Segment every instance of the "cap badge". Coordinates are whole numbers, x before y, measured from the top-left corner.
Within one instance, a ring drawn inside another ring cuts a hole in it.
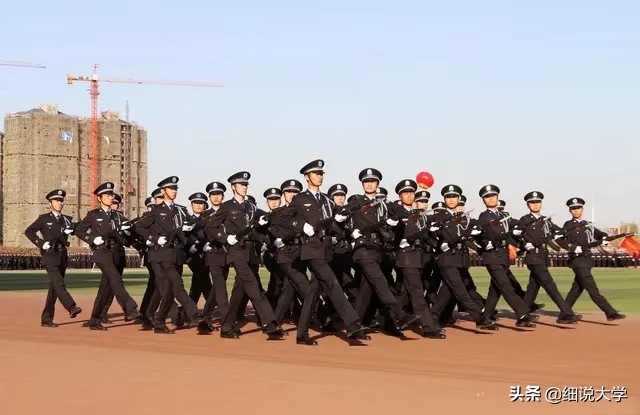
[[[368,169],[367,172],[368,175],[371,175],[372,174],[372,170],[370,169]]]
[[[171,179],[173,183],[176,183],[177,181],[177,177],[172,177],[172,179]]]
[[[339,184],[335,187],[338,189],[342,189],[342,185]]]
[[[572,202],[575,203],[577,203],[577,199],[574,198]]]
[[[539,196],[538,195],[537,192],[534,192],[533,195],[535,197]]]
[[[276,189],[274,188],[275,189],[271,189],[271,193],[274,194],[276,193]]]
[[[323,162],[322,161],[318,161],[318,167],[323,167]]]
[[[489,185],[488,184],[485,188],[486,191],[490,191],[491,190],[491,186]]]
[[[111,188],[111,183],[107,183],[106,187],[109,188]]]
[[[62,190],[58,190],[57,194],[58,192],[58,195],[62,195]]]
[[[248,178],[248,175],[245,171],[245,174],[244,172],[242,176],[245,180],[246,179]]]
[[[409,180],[405,180],[405,186],[409,186],[410,184]]]
[[[453,191],[454,189],[453,185],[450,185],[449,187],[449,191]]]

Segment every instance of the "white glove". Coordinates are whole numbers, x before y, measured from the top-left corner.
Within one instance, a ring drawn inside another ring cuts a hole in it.
[[[207,242],[203,247],[203,251],[206,252],[210,252],[212,250],[211,246],[209,242]]]
[[[196,254],[198,251],[197,247],[195,246],[197,245],[192,245],[189,250],[189,253],[192,254]]]
[[[479,229],[475,228],[473,228],[471,232],[471,235],[474,236],[480,235],[483,232]]]
[[[303,226],[303,231],[306,235],[310,237],[314,235],[315,233],[313,226],[307,223],[306,222]]]
[[[130,229],[131,227],[130,223],[125,223],[120,226],[120,230],[122,231]]]
[[[333,236],[331,238],[332,245],[336,245],[338,242],[338,241],[337,237]]]
[[[268,249],[268,247],[266,243],[263,243],[261,247],[261,253],[263,253],[267,251]]]
[[[563,238],[563,235],[561,234],[555,234],[553,238],[555,240]]]
[[[494,247],[491,241],[490,240],[487,244],[485,249],[487,250],[491,250],[495,248]]]
[[[93,243],[94,245],[99,246],[105,243],[102,237],[100,236],[96,236],[98,237],[94,238]]]
[[[192,231],[195,225],[193,224],[189,225],[185,224],[186,225],[182,225],[182,230],[183,232],[187,232]]]
[[[278,238],[274,240],[274,246],[277,248],[281,248],[285,246],[285,245],[281,238]]]
[[[334,220],[335,218],[336,222],[341,223],[347,220],[348,218],[349,217],[344,215],[338,214],[337,213],[334,217]]]
[[[410,247],[410,245],[406,239],[402,239],[399,244],[399,248],[403,249],[406,248]]]
[[[577,254],[582,254],[583,252],[582,248],[580,247],[582,246],[578,246],[574,249],[574,253]]]
[[[513,229],[512,232],[513,235],[516,236],[520,236],[522,234],[522,230],[518,229]]]
[[[71,235],[74,231],[74,230],[70,228],[65,228],[63,232],[67,235]]]
[[[238,243],[238,238],[237,240],[236,235],[228,235],[227,238],[227,243],[230,245],[236,245],[234,244]]]
[[[48,242],[44,242],[43,246],[42,244],[42,249],[46,251],[47,249],[48,251],[51,247],[51,244]]]
[[[164,236],[160,236],[157,241],[158,245],[163,246],[167,243],[167,238]]]
[[[448,244],[448,243],[445,242],[441,244],[441,247],[440,247],[443,252],[446,252],[450,250],[450,248]]]
[[[351,235],[351,236],[353,239],[357,239],[363,236],[360,230],[358,229],[354,229]]]
[[[154,246],[154,243],[152,241],[148,240],[147,239],[146,244],[149,248],[150,247]]]
[[[532,243],[528,242],[524,245],[525,250],[529,251],[533,251],[535,248]]]
[[[440,227],[439,226],[431,226],[429,229],[430,232],[438,232],[436,231],[440,230]]]
[[[601,245],[604,246],[606,246],[610,244],[610,241],[607,240],[603,238],[601,241]]]
[[[398,224],[398,220],[393,220],[395,219],[388,218],[386,221],[386,222],[389,226],[394,227]]]
[[[269,223],[268,219],[264,216],[266,215],[262,215],[258,220],[258,224],[261,226],[264,226]]]

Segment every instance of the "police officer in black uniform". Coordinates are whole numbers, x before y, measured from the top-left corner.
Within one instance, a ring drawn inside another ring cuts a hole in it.
[[[428,244],[423,244],[422,249],[423,253],[422,258],[422,278],[425,289],[425,299],[429,305],[434,305],[436,297],[441,284],[442,278],[440,274],[436,259],[436,249]],[[425,190],[420,190],[415,192],[415,204],[417,209],[426,212],[428,211],[430,198],[431,196],[429,191]]]
[[[270,304],[275,311],[279,299],[283,291],[285,277],[278,264],[277,259],[277,249],[274,245],[272,235],[267,233],[270,226],[266,226],[261,229],[265,234],[260,238],[263,239],[260,250],[261,251],[262,263],[270,275],[266,293],[267,298]],[[263,197],[265,198],[269,212],[269,218],[280,208],[282,199],[282,190],[278,187],[267,188],[263,193]],[[279,321],[276,315],[276,321]]]
[[[303,304],[298,330],[298,337],[303,332],[308,339],[308,328],[312,312],[315,310],[321,288],[323,293],[331,302],[345,324],[348,338],[366,339],[370,337],[363,332],[367,329],[361,325],[357,314],[345,296],[336,277],[328,263],[331,252],[331,235],[322,225],[334,217],[333,207],[328,197],[320,191],[324,176],[324,160],[314,160],[301,168],[300,174],[304,175],[307,185],[307,190],[296,196],[291,203],[295,213],[290,226],[302,234],[301,259],[312,273],[309,293]],[[334,218],[344,223],[348,217]],[[312,340],[302,344],[313,344]]]
[[[582,219],[585,202],[583,198],[575,197],[568,200],[566,204],[569,208],[572,218],[563,225],[566,235],[566,243],[564,247],[569,251],[569,266],[574,273],[575,279],[565,301],[568,307],[572,307],[585,289],[592,300],[605,314],[608,321],[618,320],[627,317],[614,309],[604,296],[600,293],[591,271],[593,264],[590,252],[591,247],[597,244],[604,245],[608,244],[606,233],[594,227],[592,223]]]
[[[189,234],[187,250],[187,264],[192,273],[192,278],[189,292],[189,296],[197,306],[200,296],[206,300],[209,298],[212,286],[209,270],[205,263],[203,248],[206,243],[206,239],[203,230],[203,215],[207,201],[207,196],[201,192],[196,192],[189,196],[192,212],[191,219],[195,225],[194,229]]]
[[[300,319],[300,308],[309,291],[309,280],[306,274],[306,267],[300,259],[301,245],[301,233],[291,227],[295,211],[291,204],[294,199],[303,189],[302,183],[294,179],[290,179],[283,182],[280,187],[285,202],[282,206],[271,213],[269,232],[274,239],[273,243],[276,250],[276,261],[285,278],[282,291],[275,309],[276,321],[283,321],[288,314],[295,320]],[[301,332],[298,336],[298,343],[314,342]]]
[[[373,208],[356,211],[351,217],[350,223],[351,235],[355,243],[353,250],[353,261],[362,269],[363,277],[357,295],[356,306],[360,319],[363,319],[368,308],[375,295],[381,302],[381,311],[384,318],[385,330],[394,335],[402,335],[401,330],[418,320],[418,316],[406,315],[396,297],[391,291],[388,281],[381,268],[383,245],[383,236],[380,232],[380,228],[385,224],[394,227],[398,224],[398,220],[393,218],[386,203],[382,202]],[[382,175],[379,170],[372,168],[365,168],[359,174],[359,179],[362,184],[364,194],[358,196],[354,203],[362,204],[375,199]]]
[[[549,218],[540,214],[544,197],[543,192],[533,191],[525,194],[524,199],[530,212],[519,220],[523,232],[521,240],[521,247],[524,251],[524,262],[530,272],[530,282],[523,300],[526,305],[532,304],[541,286],[543,287],[551,299],[561,311],[556,323],[567,324],[575,323],[579,318],[567,304],[560,293],[549,271],[549,258],[546,245],[549,239],[553,237],[560,228],[551,222]]]
[[[135,230],[154,246],[155,251],[154,258],[158,264],[156,277],[161,297],[160,305],[153,321],[154,333],[165,334],[171,334],[175,332],[166,326],[166,319],[174,305],[174,298],[178,301],[182,307],[191,327],[197,326],[201,320],[197,307],[184,288],[182,277],[183,266],[186,260],[185,249],[187,242],[187,234],[194,229],[195,224],[190,223],[186,207],[176,204],[175,200],[177,196],[179,178],[175,176],[170,176],[159,182],[157,186],[162,189],[164,201],[154,206],[151,211],[141,217],[135,224]]]
[[[354,278],[352,274],[353,260],[353,252],[350,241],[345,230],[338,235],[332,236],[333,253],[330,265],[340,284],[352,304],[354,304],[356,299],[357,287],[354,283]],[[348,191],[347,186],[341,183],[330,186],[327,192],[336,209],[346,205],[346,198]]]
[[[264,218],[255,218],[255,206],[245,200],[250,177],[250,172],[242,171],[228,177],[228,181],[231,185],[234,195],[232,199],[223,203],[219,211],[210,217],[205,227],[205,234],[209,242],[223,244],[227,252],[227,263],[233,267],[236,273],[237,288],[233,290],[226,315],[222,317],[221,338],[239,338],[240,331],[236,324],[236,319],[243,302],[242,297],[246,294],[251,301],[262,324],[262,331],[270,337],[280,337],[284,336],[284,331],[275,320],[274,314],[265,294],[261,289],[256,269],[250,265],[252,251],[254,247],[248,236],[256,222],[262,226]]]
[[[444,198],[444,203],[438,202],[433,204],[433,221],[429,226],[434,229],[434,236],[438,238],[437,262],[443,282],[431,311],[442,323],[443,312],[451,307],[450,303],[461,303],[480,329],[497,330],[495,323],[482,315],[482,310],[470,296],[462,279],[462,275],[465,271],[465,266],[463,245],[466,237],[480,233],[473,230],[473,221],[467,216],[456,212],[462,192],[461,188],[453,183],[442,187],[441,194]]]
[[[424,287],[422,279],[424,258],[424,239],[419,236],[422,230],[429,225],[430,221],[421,214],[423,211],[414,212],[413,208],[417,187],[417,183],[409,178],[401,181],[396,185],[395,190],[399,197],[401,205],[395,205],[395,214],[401,219],[396,230],[397,239],[396,260],[395,264],[402,276],[402,282],[409,297],[414,314],[419,317],[421,328],[421,335],[426,338],[441,339],[447,338],[443,331],[437,326],[432,317],[424,296]]]
[[[513,229],[516,222],[497,209],[500,190],[497,186],[490,184],[482,187],[479,191],[479,195],[488,209],[480,213],[477,224],[482,233],[477,238],[482,251],[481,256],[484,264],[491,277],[491,282],[485,305],[484,316],[489,318],[493,313],[499,299],[502,294],[510,307],[514,310],[517,319],[516,326],[534,328],[533,318],[528,313],[529,309],[524,303],[521,297],[517,295],[512,284],[509,279],[509,259],[507,247],[507,239],[511,233],[518,237],[523,230]]]
[[[46,271],[49,279],[49,288],[41,318],[41,327],[58,327],[53,321],[57,299],[69,313],[70,318],[74,318],[83,311],[76,303],[65,287],[64,278],[68,263],[68,257],[67,248],[69,235],[74,234],[74,225],[72,221],[72,217],[62,214],[66,192],[62,189],[54,189],[46,195],[49,205],[50,212],[39,216],[25,231],[25,236],[41,250],[42,264]]]
[[[87,325],[92,330],[107,330],[100,322],[104,318],[104,307],[114,295],[125,313],[125,321],[136,319],[141,315],[137,310],[137,304],[126,290],[122,277],[123,270],[126,264],[123,260],[124,241],[120,231],[132,228],[130,224],[118,211],[111,209],[114,196],[114,183],[105,181],[94,190],[94,195],[98,198],[100,206],[88,212],[87,216],[78,223],[75,234],[90,246],[93,252],[93,261],[101,270],[102,276],[96,297],[91,317]]]

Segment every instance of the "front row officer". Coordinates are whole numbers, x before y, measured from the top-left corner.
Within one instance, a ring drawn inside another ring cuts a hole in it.
[[[68,255],[67,251],[68,241],[68,236],[73,233],[72,217],[62,214],[66,192],[60,188],[47,193],[46,198],[49,202],[50,212],[39,216],[25,231],[26,237],[41,250],[42,262],[49,279],[49,288],[41,318],[41,327],[58,327],[53,321],[56,300],[59,299],[71,318],[75,318],[82,310],[76,303],[65,287],[64,278],[68,263]],[[37,235],[39,231],[41,236]]]

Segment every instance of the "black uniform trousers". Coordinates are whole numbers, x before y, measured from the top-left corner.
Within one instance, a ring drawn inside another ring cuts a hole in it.
[[[263,263],[265,267],[270,273],[270,277],[266,292],[266,296],[272,308],[275,309],[283,290],[285,277],[277,262],[275,252],[265,252],[263,255]],[[281,321],[276,318],[277,322]]]
[[[41,317],[41,322],[46,323],[53,322],[55,311],[55,305],[57,299],[68,312],[77,305],[66,288],[64,280],[67,266],[66,260],[64,264],[58,265],[50,265],[44,266],[49,280],[49,286],[44,308]]]
[[[353,265],[352,255],[351,251],[346,253],[334,253],[331,261],[329,264],[343,290],[347,295],[350,302],[355,303],[358,288],[357,290],[358,285],[355,284],[353,275],[351,273],[351,269]]]
[[[452,310],[456,303],[463,305],[465,309],[471,316],[474,321],[479,322],[482,320],[482,309],[469,295],[467,288],[464,283],[462,275],[466,272],[466,268],[454,266],[439,266],[440,274],[442,277],[443,284],[438,292],[434,305],[432,307],[432,315],[436,316],[441,324],[446,323],[451,313],[446,310]]]
[[[382,270],[379,262],[371,259],[357,259],[356,262],[361,269],[364,277],[359,288],[356,301],[356,309],[361,320],[365,317],[366,312],[372,300],[372,294],[375,292],[381,303],[390,311],[393,318],[398,319],[404,314],[401,309],[401,306],[397,299],[391,291],[387,278]]]
[[[147,311],[152,297],[156,289],[155,271],[152,263],[146,262],[145,265],[148,271],[149,275],[146,288],[141,302],[139,310],[141,314],[147,315]]]
[[[189,321],[194,321],[198,314],[198,310],[194,302],[188,295],[184,287],[182,276],[183,266],[171,261],[165,261],[159,260],[158,267],[159,274],[156,275],[157,283],[161,298],[160,304],[154,320],[154,325],[159,326],[163,326],[174,304],[174,298],[181,305]]]
[[[304,300],[297,332],[299,336],[308,332],[312,313],[317,307],[320,291],[322,289],[323,294],[329,299],[346,326],[353,324],[358,322],[358,316],[342,290],[338,281],[327,261],[322,258],[313,258],[305,261],[307,268],[311,271],[311,275],[308,293],[306,299]]]
[[[518,319],[524,316],[528,313],[528,308],[521,297],[517,294],[512,280],[515,279],[509,269],[509,265],[497,264],[485,264],[486,268],[491,276],[490,286],[485,305],[483,316],[487,318],[491,316],[495,310],[501,294],[515,313]]]
[[[168,279],[163,277],[163,271],[159,262],[151,262],[149,266],[153,274],[153,284],[150,276],[145,295],[146,296],[151,284],[152,293],[149,299],[148,305],[145,309],[145,314],[152,322],[155,318],[155,315],[159,308],[163,294],[167,288]],[[177,303],[174,300],[168,315],[172,320],[176,320],[180,311]]]
[[[424,330],[433,331],[437,329],[436,323],[434,321],[428,307],[424,294],[424,287],[422,279],[422,269],[418,268],[401,268],[402,276],[402,283],[409,297],[414,314],[418,315],[420,318],[420,323],[423,329]]]
[[[189,296],[196,305],[196,307],[201,295],[206,301],[209,297],[212,289],[212,284],[208,268],[205,264],[204,259],[199,256],[200,255],[195,254],[188,260],[187,264],[192,273],[191,285],[189,292]]]
[[[439,268],[437,265],[435,257],[433,254],[425,254],[425,258],[423,262],[422,275],[423,284],[426,290],[425,294],[425,298],[429,304],[434,305],[442,280]]]
[[[586,290],[593,302],[604,312],[606,316],[610,316],[615,315],[616,311],[603,295],[600,293],[594,278],[592,277],[591,267],[582,267],[578,268],[572,268],[575,276],[574,281],[568,294],[565,301],[571,309],[584,290]]]
[[[248,262],[241,260],[233,260],[232,265],[236,274],[234,284],[229,302],[229,307],[227,312],[222,319],[222,331],[228,331],[233,329],[239,313],[244,311],[246,304],[244,299],[245,295],[251,301],[259,319],[262,324],[267,324],[276,320],[272,309],[261,286],[257,272]]]
[[[278,300],[275,310],[275,318],[279,323],[283,321],[286,316],[291,310],[296,300],[296,296],[300,298],[304,304],[309,291],[309,279],[305,273],[305,266],[299,259],[291,263],[284,263],[278,264],[281,271],[285,278],[282,292]]]
[[[534,265],[527,265],[530,272],[530,281],[527,287],[526,293],[523,299],[526,307],[530,307],[534,302],[539,290],[539,287],[542,286],[552,300],[558,307],[560,311],[563,315],[573,314],[573,312],[561,295],[551,275],[547,266],[543,264],[538,264]]]
[[[126,254],[123,248],[116,250],[115,259],[115,264],[119,271],[122,276],[124,270],[126,266]],[[106,299],[103,304],[103,310],[101,316],[102,319],[106,319],[110,308],[113,302],[114,297],[114,293],[112,291]],[[118,304],[124,309],[124,305],[121,303]]]
[[[222,319],[227,314],[229,307],[229,299],[226,284],[229,272],[229,266],[222,261],[215,261],[209,260],[209,272],[211,276],[212,283],[212,287],[204,307],[203,313],[206,319],[213,317],[214,310],[217,306],[218,314]]]
[[[462,281],[469,297],[481,310],[485,307],[486,300],[477,292],[477,288],[469,271],[469,268],[464,267],[459,269]],[[459,312],[468,311],[462,303],[455,301],[450,301],[440,313],[440,319],[443,323],[452,319],[454,310],[457,304]]]
[[[129,294],[126,289],[122,277],[122,273],[124,268],[124,264],[115,264],[114,261],[102,261],[96,264],[102,272],[102,275],[91,316],[90,323],[99,323],[105,315],[105,308],[107,308],[113,299],[114,296],[126,315],[134,313],[138,305]]]

